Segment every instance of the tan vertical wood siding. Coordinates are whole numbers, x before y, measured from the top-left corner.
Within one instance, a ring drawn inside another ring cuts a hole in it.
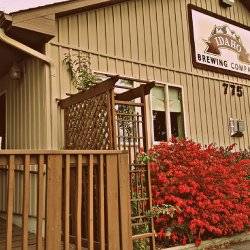
[[[0,80],[0,94],[3,90],[6,94],[6,102],[7,110],[6,114],[7,124],[7,148],[12,149],[44,149],[48,148],[48,144],[46,140],[46,126],[45,85],[45,68],[44,64],[38,60],[30,58],[26,58],[20,65],[22,72],[22,77],[20,81],[14,80],[16,81],[11,80],[8,74]],[[14,217],[14,223],[21,226],[21,219],[18,215],[22,213],[23,181],[23,174],[17,171],[15,174],[15,194],[13,211],[17,216]],[[36,216],[37,206],[37,174],[31,174],[30,179],[31,190],[30,191],[30,197],[29,216]],[[0,198],[0,213],[6,210],[6,193],[7,176],[2,171],[0,174]],[[35,231],[35,222],[30,221],[30,230]],[[30,170],[36,170],[35,166]],[[19,166],[21,171],[23,166]]]
[[[0,80],[0,91],[6,91],[7,121],[7,148],[14,149],[42,149],[46,148],[46,139],[45,135],[46,131],[45,122],[45,77],[44,64],[34,59],[27,59],[21,64],[22,72],[22,77],[20,81],[15,80],[11,80],[8,74]]]
[[[233,138],[229,136],[228,127],[228,121],[230,117],[245,120],[250,127],[250,114],[249,99],[250,95],[249,80],[197,69],[192,66],[187,6],[190,3],[241,23],[250,26],[250,19],[248,11],[238,0],[232,8],[222,8],[217,0],[198,1],[182,0],[132,0],[107,7],[61,17],[57,21],[58,35],[50,44],[50,53],[56,62],[53,96],[59,98],[64,98],[66,92],[74,92],[65,66],[62,61],[66,52],[77,53],[82,50],[91,56],[92,68],[95,70],[146,79],[154,80],[172,84],[182,85],[184,93],[184,106],[186,114],[186,122],[187,136],[204,144],[213,143],[220,145],[226,145],[236,142],[240,148],[246,148],[250,146],[250,138],[248,127],[243,138]],[[222,86],[223,82],[236,83],[244,86],[244,96],[241,98],[224,95]],[[52,121],[56,123],[59,146],[63,146],[63,121],[61,112],[57,109],[56,118]]]

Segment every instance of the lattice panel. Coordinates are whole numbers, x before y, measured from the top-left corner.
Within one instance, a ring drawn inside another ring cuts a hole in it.
[[[136,158],[137,154],[142,150],[144,150],[144,137],[145,137],[143,129],[143,125],[144,121],[143,116],[141,111],[141,107],[134,106],[126,104],[128,105],[116,105],[116,125],[117,145],[119,150],[128,150],[129,154],[129,163],[133,163]]]
[[[152,209],[152,204],[151,187],[149,167],[148,165],[135,163],[130,165],[130,181],[131,195],[130,193],[131,199],[131,213],[132,229],[134,250],[141,246],[140,250],[141,249],[150,250],[155,244],[153,218],[147,215]]]
[[[109,118],[111,110],[110,109],[110,95],[108,91],[104,93],[91,99],[84,100],[80,103],[74,104],[65,109],[65,143],[66,149],[79,149],[84,150],[86,149],[91,150],[112,149],[112,133]]]

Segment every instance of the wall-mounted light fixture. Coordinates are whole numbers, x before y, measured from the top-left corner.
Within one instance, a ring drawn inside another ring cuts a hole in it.
[[[221,3],[228,7],[230,7],[234,5],[235,1],[236,0],[221,0]]]
[[[14,63],[10,69],[9,75],[10,73],[10,78],[13,80],[17,80],[21,79],[21,76],[22,74],[20,66],[18,64]]]

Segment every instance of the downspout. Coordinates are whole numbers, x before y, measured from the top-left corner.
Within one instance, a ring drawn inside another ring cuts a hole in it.
[[[0,41],[4,42],[4,43],[21,51],[29,55],[42,61],[46,64],[47,64],[49,72],[49,84],[50,88],[52,87],[53,79],[53,71],[54,65],[52,59],[45,55],[13,39],[6,35],[3,28],[0,28]],[[47,134],[46,143],[46,148],[48,148],[48,144],[51,144],[52,140],[51,135],[49,134]],[[49,115],[49,119],[53,119],[51,117],[51,114],[47,114]],[[49,149],[51,147],[50,145]]]

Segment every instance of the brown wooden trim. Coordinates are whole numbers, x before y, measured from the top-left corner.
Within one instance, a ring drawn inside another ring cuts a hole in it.
[[[121,150],[0,150],[0,158],[3,157],[5,157],[5,155],[27,155],[25,154],[34,155],[47,155],[45,154],[54,155],[68,155],[66,154],[75,155],[81,154],[85,155],[92,154],[96,155],[101,154],[107,155],[105,154],[120,154],[127,153],[127,151],[125,150],[119,151]]]
[[[148,95],[149,94],[151,89],[155,86],[155,82],[151,82],[144,85],[142,85],[134,89],[132,89],[123,93],[119,94],[118,93],[115,97],[116,100],[123,101],[130,101],[135,99],[141,97],[141,95],[142,91],[144,95]]]
[[[82,163],[83,163],[82,159],[82,155],[78,155],[77,167],[76,184],[77,185],[76,190],[77,194],[76,195],[76,212],[75,210],[76,216],[76,223],[75,227],[76,233],[76,247],[77,249],[81,249],[81,245],[82,229],[82,211],[81,213],[82,207],[82,186],[83,180]]]
[[[116,155],[108,151],[101,151],[108,154],[100,154],[98,156],[91,154],[81,154],[79,150],[77,155],[71,154],[67,151],[62,155],[52,154],[39,155],[36,151],[29,150],[37,155],[28,154],[24,155],[15,154],[13,149],[13,155],[1,155],[0,160],[6,158],[8,170],[8,183],[6,192],[8,194],[6,211],[7,217],[5,241],[8,249],[12,250],[13,242],[18,240],[25,250],[28,248],[28,237],[27,233],[28,229],[29,193],[31,187],[29,178],[32,158],[37,158],[39,165],[39,177],[37,185],[38,196],[36,199],[38,203],[37,212],[37,236],[34,235],[34,243],[36,240],[38,250],[45,248],[49,250],[60,249],[62,241],[67,243],[63,247],[69,250],[71,240],[77,245],[77,249],[82,249],[83,245],[91,249],[101,248],[99,250],[110,249],[132,250],[131,222],[130,218],[129,173],[128,154],[118,150]],[[14,172],[15,166],[19,165],[19,157],[23,158],[25,174],[23,185],[24,194],[23,199],[23,209],[21,213],[23,220],[23,234],[17,239],[13,233],[13,211],[15,182],[14,177]],[[76,213],[77,220],[70,222],[70,218],[71,212]],[[45,218],[45,241],[43,237],[42,226]],[[82,234],[85,224],[88,232],[87,237]],[[95,239],[94,229],[100,233],[100,238]],[[97,212],[101,217],[95,217],[95,205],[99,208]],[[43,174],[46,168],[46,191],[44,188],[45,180]],[[75,187],[72,192],[70,183],[73,179],[77,182],[72,183]],[[78,229],[71,234],[71,226]],[[95,203],[95,198],[100,199],[100,203]],[[75,174],[70,169],[71,167],[75,167]],[[89,197],[85,200],[83,193]],[[97,191],[100,195],[99,197],[95,196]],[[96,177],[95,168],[98,172]],[[71,165],[73,159],[74,165]],[[70,201],[72,201],[72,208]]]
[[[29,214],[30,198],[30,157],[29,155],[25,155],[24,173],[23,182],[23,197],[22,224],[23,229],[22,234],[22,248],[24,249],[28,249],[29,241],[28,236],[29,238],[28,225]]]
[[[11,250],[12,248],[12,244],[13,226],[13,217],[14,199],[14,173],[15,157],[14,155],[10,155],[9,160],[8,176],[7,193],[7,215],[6,234],[6,241],[7,243],[6,250]]]
[[[89,11],[94,9],[103,8],[112,5],[120,3],[127,1],[128,0],[111,0],[109,1],[101,1],[101,2],[96,4],[92,4],[87,6],[82,7],[73,9],[69,9],[69,10],[56,13],[56,17],[62,17],[67,15],[76,14],[76,13]]]
[[[99,95],[106,92],[107,91],[114,88],[115,83],[120,79],[118,78],[120,77],[114,76],[96,85],[88,90],[81,92],[78,93],[65,99],[59,101],[59,103],[58,103],[61,108],[64,109],[70,106],[78,103],[82,100],[90,99],[91,98]]]
[[[46,223],[45,228],[46,234],[45,232],[46,238],[46,249],[51,250],[60,249],[61,243],[61,218],[62,206],[61,202],[62,198],[62,156],[58,155],[49,155],[47,161],[47,178],[46,183],[47,187],[46,200]]]
[[[120,249],[120,233],[119,229],[120,227],[119,222],[118,220],[115,224],[114,222],[114,218],[119,218],[119,203],[118,182],[118,161],[117,157],[109,155],[107,155],[106,160],[106,190],[107,194],[106,198],[107,202],[107,235],[108,245],[107,249],[109,250]]]
[[[112,138],[113,145],[113,149],[117,149],[116,132],[115,115],[116,117],[115,102],[115,95],[114,90],[113,88],[110,92],[110,99],[111,97],[110,102],[111,106],[110,108],[111,116]]]
[[[190,33],[190,40],[191,44],[192,58],[193,66],[200,69],[208,71],[211,71],[219,73],[226,75],[231,75],[235,77],[238,77],[246,79],[250,79],[250,76],[245,74],[229,70],[218,68],[216,67],[203,64],[196,61],[196,55],[194,37],[193,23],[192,14],[192,10],[195,10],[220,20],[236,26],[246,30],[250,31],[250,27],[244,25],[228,18],[219,15],[210,11],[201,8],[191,4],[188,4],[188,14]]]
[[[65,1],[36,7],[24,10],[17,11],[10,14],[16,19],[17,23],[18,22],[35,18],[48,15],[51,14],[56,14],[57,17],[78,13],[82,11],[87,11],[93,9],[100,8],[111,5],[126,1],[128,0],[94,0],[90,1],[82,0],[72,0],[70,1]]]
[[[119,191],[120,213],[120,215],[119,213],[121,232],[121,250],[131,250],[133,249],[132,244],[132,235],[131,214],[131,207],[130,186],[130,178],[129,176],[130,168],[128,155],[123,154],[118,156],[118,174],[119,182],[118,180],[119,190]]]
[[[70,155],[66,155],[65,164],[64,175],[64,187],[65,191],[64,196],[64,220],[63,218],[64,226],[64,246],[65,250],[69,250],[70,248],[70,207],[70,167]]]
[[[242,4],[248,9],[249,12],[250,10],[250,1],[245,0],[241,0]]]
[[[226,17],[222,16],[218,14],[207,10],[199,7],[195,5],[191,4],[188,4],[188,9],[191,10],[196,10],[204,14],[209,15],[217,19],[219,19],[225,22],[227,22],[231,24],[247,30],[250,31],[250,27],[247,26],[241,23],[235,21]]]
[[[45,197],[44,192],[44,173],[45,169],[44,162],[44,155],[40,155],[39,158],[39,164],[38,177],[37,190],[38,196],[37,203],[38,201],[37,208],[37,227],[36,225],[37,233],[36,239],[37,241],[37,250],[43,250],[43,229],[44,211],[44,201]]]
[[[116,100],[115,102],[116,106],[117,104],[120,105],[126,105],[138,107],[142,107],[145,105],[142,103],[137,103],[130,101],[120,101]]]
[[[10,27],[12,23],[12,19],[11,15],[6,14],[2,12],[1,14],[0,12],[0,27],[4,29],[6,29]]]
[[[99,169],[99,192],[100,202],[98,207],[99,213],[99,219],[100,217],[99,224],[99,232],[100,246],[100,250],[105,250],[105,233],[106,235],[105,228],[105,192],[104,173],[104,156],[102,155],[100,155],[100,161],[98,171]]]
[[[88,180],[88,209],[88,249],[90,250],[94,250],[94,164],[93,155],[90,155],[89,157],[89,161]]]

